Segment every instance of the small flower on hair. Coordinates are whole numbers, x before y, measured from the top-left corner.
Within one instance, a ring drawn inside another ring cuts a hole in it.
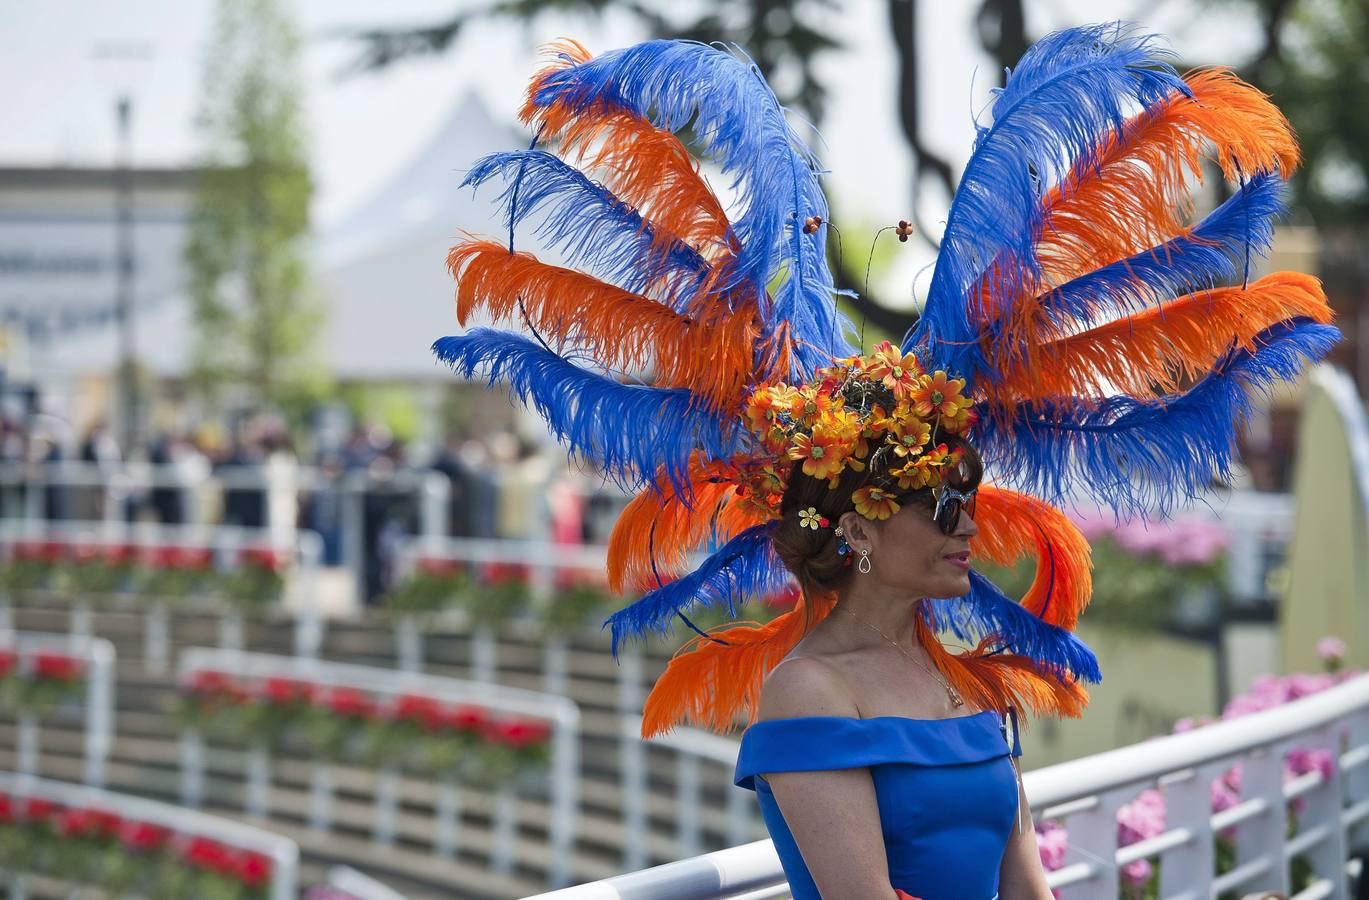
[[[816,530],[827,527],[830,523],[828,519],[820,515],[817,511],[815,507],[809,507],[800,511],[800,523],[801,527],[807,527]]]

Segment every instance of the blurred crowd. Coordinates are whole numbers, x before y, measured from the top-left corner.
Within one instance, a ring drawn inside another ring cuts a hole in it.
[[[557,446],[536,443],[504,430],[476,433],[453,432],[436,448],[405,443],[380,424],[359,425],[302,449],[279,417],[265,415],[243,420],[231,429],[208,424],[191,431],[165,430],[154,433],[142,448],[126,453],[106,423],[96,423],[75,441],[41,419],[26,426],[9,419],[0,422],[0,517],[92,521],[113,517],[166,524],[221,524],[252,528],[279,527],[284,523],[316,531],[322,539],[324,565],[358,564],[349,554],[362,556],[366,600],[373,602],[389,582],[401,537],[434,532],[455,537],[552,540],[561,543],[604,542],[623,502],[621,491],[570,465]],[[125,475],[127,487],[112,495],[106,486]]]

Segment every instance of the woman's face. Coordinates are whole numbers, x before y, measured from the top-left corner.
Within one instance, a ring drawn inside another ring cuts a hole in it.
[[[871,573],[857,578],[870,578],[899,593],[919,597],[948,598],[963,595],[970,590],[969,539],[979,532],[969,513],[963,510],[951,535],[943,534],[932,518],[933,502],[920,496],[902,504],[898,512],[883,522],[862,521],[870,550]]]

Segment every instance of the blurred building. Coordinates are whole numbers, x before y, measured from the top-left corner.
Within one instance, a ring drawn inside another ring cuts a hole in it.
[[[453,311],[451,278],[443,263],[448,249],[460,230],[503,232],[489,197],[458,189],[463,171],[482,155],[525,143],[512,128],[495,122],[474,94],[466,97],[410,162],[339,219],[316,228],[315,278],[331,307],[322,348],[338,382],[413,386],[428,405],[438,403],[435,392],[454,383],[451,374],[433,361],[429,348],[435,338],[458,331]],[[116,315],[116,169],[0,168],[0,355],[7,384],[23,393],[41,392],[54,397],[78,427],[109,414],[112,379],[119,358]],[[135,169],[133,173],[135,348],[139,367],[160,386],[163,403],[185,373],[193,345],[190,308],[184,297],[182,252],[195,183],[194,169]],[[507,421],[509,408],[501,396],[472,391],[471,402]]]

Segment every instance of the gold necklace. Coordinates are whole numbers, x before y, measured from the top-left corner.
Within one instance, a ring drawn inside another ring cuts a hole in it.
[[[939,673],[930,669],[920,660],[875,626],[858,616],[848,608],[837,606],[836,608],[843,610],[862,624],[873,630],[930,675],[945,688],[949,701],[955,709],[964,706],[964,700],[954,688]]]

